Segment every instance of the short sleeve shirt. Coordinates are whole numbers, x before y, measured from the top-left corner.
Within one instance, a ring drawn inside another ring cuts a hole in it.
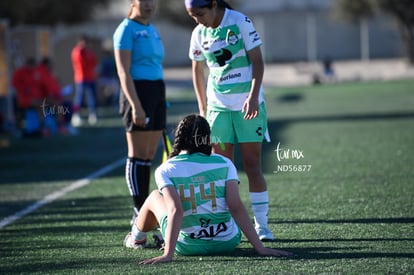
[[[252,66],[247,54],[247,52],[257,47],[261,46],[262,42],[260,37],[250,19],[241,13],[234,10],[226,9],[221,24],[216,28],[206,27],[200,24],[193,30],[190,43],[189,58],[195,61],[205,61],[210,70],[207,88],[207,98],[209,107],[220,111],[230,110],[235,111],[241,110],[244,102],[250,92],[252,77]],[[259,103],[264,101],[262,88],[259,97]]]
[[[174,186],[180,197],[184,212],[181,228],[178,240],[179,242],[195,245],[198,240],[205,241],[228,241],[235,237],[239,231],[238,227],[229,212],[226,200],[225,185],[227,181],[234,180],[238,180],[236,168],[230,160],[222,156],[215,154],[209,156],[201,153],[195,153],[190,155],[186,154],[179,155],[167,161],[157,168],[155,174],[155,180],[158,187],[161,192],[165,186]]]
[[[131,51],[131,63],[130,74],[134,80],[158,80],[163,79],[163,73],[162,62],[165,54],[163,44],[160,36],[156,28],[151,24],[145,25],[137,22],[131,19],[125,18],[120,24],[115,31],[113,36],[114,50],[124,50]]]

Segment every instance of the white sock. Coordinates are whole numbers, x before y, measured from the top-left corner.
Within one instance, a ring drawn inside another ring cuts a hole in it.
[[[268,212],[269,206],[268,191],[263,191],[265,192],[250,192],[250,198],[252,206],[252,210],[254,215],[255,228],[267,228],[268,220]]]
[[[145,239],[146,239],[146,232],[143,232],[139,230],[135,223],[134,223],[132,227],[132,229],[131,234],[134,240],[137,241],[141,241]]]

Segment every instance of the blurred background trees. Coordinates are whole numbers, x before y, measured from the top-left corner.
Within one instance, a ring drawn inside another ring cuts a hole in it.
[[[189,16],[185,8],[184,0],[158,0],[158,13],[162,18],[173,22],[176,24],[186,27],[193,28],[195,24],[194,20]],[[237,1],[233,0],[226,0],[226,2],[232,6],[232,8],[237,9]]]
[[[164,19],[174,22],[176,24],[186,27],[191,28],[195,26],[195,24],[194,20],[190,17],[186,11],[183,0],[169,0],[165,1],[161,0],[158,0],[158,15]],[[163,1],[162,3],[159,1]]]
[[[11,25],[28,24],[53,25],[59,23],[76,23],[86,21],[92,19],[93,11],[97,8],[102,8],[107,6],[112,0],[70,0],[66,1],[48,0],[2,0],[0,3],[0,18],[8,18]]]
[[[51,0],[2,0],[0,3],[0,18],[8,18],[11,25],[24,24],[29,24],[52,25],[59,23],[66,23],[71,24],[86,21],[93,19],[94,10],[98,9],[102,10],[107,7],[112,3],[118,3],[127,6],[128,4],[127,0],[122,1],[112,0],[71,0],[67,1]],[[194,27],[194,20],[187,14],[183,0],[158,0],[158,15],[164,19],[171,21],[179,25],[191,28]],[[235,7],[235,0],[227,0],[228,3]]]
[[[393,17],[398,25],[401,35],[406,45],[407,56],[411,64],[414,64],[414,0],[337,0],[335,10],[344,18],[351,21],[358,21],[362,22],[371,17],[376,13],[383,12]]]
[[[128,5],[127,0],[72,0],[68,1],[46,0],[2,0],[0,3],[0,18],[7,18],[11,26],[22,24],[28,24],[47,25],[52,26],[59,23],[72,24],[88,21],[93,19],[96,10],[104,11],[111,4]],[[369,59],[369,39],[368,20],[378,14],[383,13],[387,14],[394,18],[405,44],[406,49],[406,53],[410,63],[414,64],[414,0],[334,0],[334,10],[343,18],[349,21],[361,24],[361,51],[363,59]],[[190,28],[194,27],[195,23],[185,10],[183,0],[158,0],[158,16],[163,19],[173,22],[178,25]],[[231,0],[227,0],[228,3],[237,9],[241,1]]]

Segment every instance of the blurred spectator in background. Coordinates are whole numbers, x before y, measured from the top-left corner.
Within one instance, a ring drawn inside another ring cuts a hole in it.
[[[312,82],[314,85],[318,85],[324,83],[332,83],[336,81],[336,76],[335,71],[333,67],[333,62],[331,58],[327,57],[321,63],[322,67],[321,71],[320,69],[316,72],[313,73],[313,82]]]
[[[35,69],[35,76],[37,85],[41,95],[42,101],[41,105],[44,118],[44,126],[43,131],[45,136],[53,135],[58,132],[64,135],[75,132],[71,129],[70,122],[67,118],[71,113],[71,106],[64,98],[61,87],[58,80],[55,76],[52,70],[52,64],[49,57],[44,57]]]
[[[105,50],[99,66],[99,82],[98,80],[100,91],[104,97],[105,101],[105,105],[112,106],[118,106],[119,94],[120,90],[120,86],[117,75],[117,71],[114,57],[111,50]]]
[[[12,76],[12,85],[15,91],[16,99],[16,121],[17,127],[23,129],[23,136],[40,136],[41,132],[42,116],[41,103],[41,94],[36,83],[35,71],[36,63],[35,59],[32,57],[26,58],[25,64],[15,70]]]
[[[324,77],[326,82],[334,82],[336,79],[335,71],[334,71],[331,58],[326,58],[323,62]]]
[[[79,113],[82,103],[84,95],[86,92],[89,115],[88,120],[89,124],[93,125],[97,123],[96,104],[96,75],[97,59],[95,54],[87,45],[87,36],[82,35],[73,49],[72,48],[71,56],[74,73],[74,81],[76,86],[73,107],[72,125],[77,127],[83,124]]]
[[[54,75],[51,69],[51,59],[45,56],[37,66],[34,58],[28,58],[23,66],[17,69],[12,76],[12,84],[15,90],[16,96],[16,123],[19,128],[23,130],[23,136],[42,136],[47,137],[58,133],[63,134],[74,134],[75,130],[70,125],[70,121],[67,117],[71,112],[70,106],[65,102],[60,85],[57,79]]]

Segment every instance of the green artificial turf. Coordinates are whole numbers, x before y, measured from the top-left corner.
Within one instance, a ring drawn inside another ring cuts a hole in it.
[[[0,273],[7,274],[37,273],[50,274],[280,274],[414,274],[414,171],[414,80],[383,82],[351,83],[317,86],[267,89],[266,93],[271,143],[263,143],[263,168],[270,196],[269,225],[278,241],[265,245],[291,251],[293,256],[286,258],[258,257],[245,238],[233,255],[201,257],[175,257],[172,263],[149,266],[137,265],[140,260],[161,254],[156,249],[130,250],[122,246],[123,239],[130,229],[131,202],[124,178],[124,169],[122,165],[86,186],[75,190],[0,230]],[[97,126],[81,128],[78,136],[31,139],[11,138],[11,147],[0,149],[0,219],[5,218],[41,199],[45,196],[70,184],[125,156],[126,146],[120,120],[112,109],[101,109],[102,117]],[[183,91],[186,97],[169,95],[171,106],[168,111],[169,133],[177,121],[189,113],[198,112],[192,91]],[[239,169],[241,195],[251,215],[246,176],[241,165],[241,155],[236,149],[235,164]],[[161,162],[161,145],[153,163]]]

